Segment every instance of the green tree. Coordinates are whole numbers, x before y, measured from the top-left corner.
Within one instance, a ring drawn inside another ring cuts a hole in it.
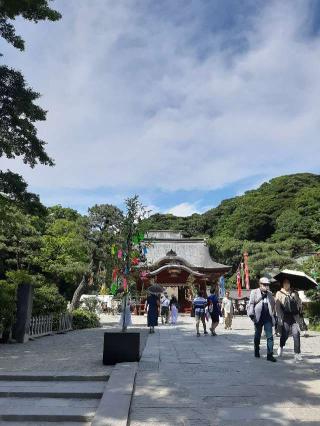
[[[86,239],[88,243],[88,254],[89,260],[86,269],[82,275],[80,282],[73,295],[70,308],[72,310],[78,308],[81,296],[89,284],[94,284],[95,282],[99,282],[99,278],[105,269],[106,264],[110,263],[111,251],[112,244],[115,243],[123,219],[123,215],[120,209],[112,205],[106,204],[101,205],[96,205],[89,209],[89,214],[87,218],[87,224]]]
[[[24,50],[25,46],[24,40],[18,35],[16,33],[12,20],[20,16],[27,20],[35,22],[42,20],[46,20],[55,21],[61,19],[61,14],[58,12],[50,8],[48,4],[49,0],[1,0],[0,5],[0,36],[19,50]]]

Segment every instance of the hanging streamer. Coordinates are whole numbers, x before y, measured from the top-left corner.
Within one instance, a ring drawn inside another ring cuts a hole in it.
[[[118,272],[118,268],[114,268],[116,269],[113,269],[112,276],[113,281],[116,281]]]
[[[125,291],[127,288],[127,279],[125,278],[123,278],[123,287]]]
[[[240,270],[238,267],[237,274],[237,285],[238,297],[240,298],[242,295],[241,281],[241,277]]]
[[[225,295],[225,278],[222,274],[222,276],[220,276],[219,281],[219,292],[220,297],[224,297]]]
[[[136,257],[132,259],[132,264],[134,265],[138,265],[139,263],[139,259]]]
[[[114,244],[112,244],[111,249],[111,254],[114,255],[115,255],[116,251],[116,248]]]
[[[245,288],[244,273],[244,264],[242,261],[240,264],[241,281],[241,288]]]
[[[146,246],[144,246],[143,249],[143,253],[145,256],[148,252],[148,250]]]
[[[119,250],[118,251],[118,259],[121,259],[123,255],[123,253],[121,249]]]
[[[250,290],[250,280],[249,275],[248,258],[248,253],[246,252],[243,254],[244,258],[244,267],[245,281],[246,289],[249,290]]]
[[[117,283],[115,282],[113,282],[111,286],[111,292],[114,296],[116,294],[118,287]]]

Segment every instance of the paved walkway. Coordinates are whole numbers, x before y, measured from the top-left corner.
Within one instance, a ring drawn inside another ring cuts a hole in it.
[[[202,335],[198,339],[195,334],[193,318],[183,317],[178,327],[160,326],[154,335],[150,335],[138,371],[135,390],[131,408],[130,426],[152,425],[163,426],[253,425],[320,425],[320,335],[312,332],[309,338],[302,338],[302,349],[305,361],[298,365],[293,362],[292,337],[285,352],[284,358],[274,364],[266,361],[265,340],[262,341],[262,358],[258,359],[253,358],[252,341],[252,323],[246,318],[235,318],[233,331],[224,332],[220,325],[217,331],[219,335],[215,337]]]
[[[102,365],[103,339],[104,329],[88,329],[69,332],[65,334],[58,334],[51,336],[47,336],[35,339],[24,344],[14,344],[0,345],[0,373],[17,372],[21,372],[66,373],[96,374],[100,373],[109,374],[111,368]]]

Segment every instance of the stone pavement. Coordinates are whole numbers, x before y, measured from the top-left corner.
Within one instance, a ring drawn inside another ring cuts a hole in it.
[[[221,426],[242,425],[258,426],[267,425],[320,425],[320,334],[310,332],[310,337],[302,339],[302,351],[305,360],[298,365],[293,362],[292,337],[286,348],[284,357],[276,363],[266,362],[266,341],[262,340],[260,360],[253,357],[252,337],[253,329],[250,319],[238,317],[234,320],[233,330],[225,332],[220,324],[217,330],[218,336],[195,336],[194,318],[180,316],[180,323],[177,327],[159,326],[155,334],[150,335],[138,369],[134,395],[131,407],[130,426],[154,425],[159,426],[202,426],[217,425]],[[275,338],[275,349],[279,339]]]
[[[83,374],[93,374],[102,373],[109,374],[111,369],[110,367],[103,366],[102,362],[103,340],[104,329],[90,329],[73,331],[65,334],[58,334],[50,336],[41,337],[23,344],[14,344],[0,345],[0,373],[11,372],[30,372],[34,371],[46,373],[51,372],[67,373],[74,372],[80,372]]]

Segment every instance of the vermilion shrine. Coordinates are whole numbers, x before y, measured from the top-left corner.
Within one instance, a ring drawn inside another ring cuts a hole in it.
[[[206,291],[208,286],[217,285],[219,277],[230,270],[229,266],[215,262],[211,257],[205,239],[188,239],[183,237],[181,231],[149,231],[144,241],[149,246],[146,255],[146,263],[144,267],[145,272],[141,274],[137,284],[138,290],[144,290],[154,283],[158,283],[167,290],[169,295],[173,294],[178,298],[179,310],[182,312],[189,312],[191,308],[191,301],[194,289],[200,288],[201,290]]]

